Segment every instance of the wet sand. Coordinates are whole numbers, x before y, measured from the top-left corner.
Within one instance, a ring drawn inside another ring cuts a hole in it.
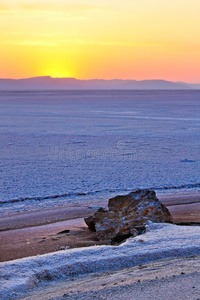
[[[105,244],[105,242],[100,242],[96,239],[96,235],[88,230],[84,222],[83,218],[92,214],[97,210],[99,206],[107,206],[107,200],[104,201],[98,201],[82,205],[70,205],[59,208],[26,213],[18,215],[12,215],[9,217],[1,218],[0,223],[0,260],[1,262],[15,259],[25,257],[48,253],[65,249]],[[184,223],[200,224],[200,193],[185,193],[181,194],[158,195],[158,197],[168,208],[172,214],[175,223],[178,224]]]

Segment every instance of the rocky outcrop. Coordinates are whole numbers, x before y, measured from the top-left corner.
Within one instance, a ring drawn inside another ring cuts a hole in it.
[[[144,189],[146,190],[135,190],[129,194],[124,196],[117,196],[113,198],[109,199],[108,206],[108,210],[101,208],[92,216],[84,219],[88,227],[92,231],[96,231],[97,238],[100,240],[107,240],[119,242],[126,238],[131,236],[135,236],[145,230],[145,225],[150,221],[157,223],[167,222],[170,223],[174,223],[171,215],[167,208],[158,200],[154,191]]]

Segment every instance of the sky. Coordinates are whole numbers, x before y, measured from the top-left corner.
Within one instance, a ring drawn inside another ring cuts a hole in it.
[[[38,76],[67,77],[75,77],[81,79],[101,78],[106,79],[162,79],[174,81],[184,81],[196,83],[200,83],[200,0],[194,0],[72,0],[0,0],[0,78],[24,78]]]

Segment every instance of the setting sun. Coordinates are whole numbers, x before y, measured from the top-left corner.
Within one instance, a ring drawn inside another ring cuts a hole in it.
[[[134,1],[126,0],[122,2],[113,0],[109,1],[71,0],[57,2],[50,0],[41,1],[13,0],[0,2],[0,25],[2,29],[0,40],[0,78],[18,78],[49,75],[55,77],[74,77],[82,79],[102,78],[107,79],[119,78],[126,79],[154,79],[159,78],[176,81],[200,82],[200,50],[199,39],[200,25],[199,18],[200,4],[199,0],[183,1],[160,1],[152,0]]]
[[[42,73],[43,75],[48,76],[48,75],[54,78],[71,77],[76,77],[76,74],[75,74],[66,67],[66,68],[62,66],[56,65],[54,66],[50,65],[49,68],[48,68],[43,72]]]

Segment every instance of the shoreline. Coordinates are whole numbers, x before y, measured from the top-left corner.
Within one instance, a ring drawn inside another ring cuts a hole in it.
[[[64,206],[58,207],[49,208],[20,213],[13,213],[8,216],[1,216],[0,221],[0,232],[13,229],[19,229],[36,226],[55,223],[62,221],[74,219],[83,218],[88,216],[96,211],[101,207],[107,207],[108,199],[104,200],[100,200],[83,202],[77,202],[74,204],[69,203]],[[185,192],[179,193],[161,194],[157,193],[157,197],[170,211],[172,213],[176,223],[187,222],[200,222],[199,208],[200,202],[200,192]],[[187,205],[187,214],[184,210],[185,205]]]
[[[81,205],[70,205],[59,208],[47,209],[43,211],[32,212],[1,218],[0,223],[0,260],[1,262],[15,259],[43,254],[61,250],[98,245],[105,245],[105,242],[99,242],[96,237],[96,234],[88,230],[83,218],[93,214],[100,206],[106,207],[108,200],[88,202]],[[181,194],[177,194],[157,195],[158,199],[169,209],[174,219],[174,223],[177,224],[200,225],[200,193],[185,193]]]
[[[177,226],[172,224],[162,223],[150,223],[147,227],[147,231],[142,235],[127,239],[124,243],[118,246],[105,245],[65,250],[1,263],[1,282],[0,295],[1,299],[32,299],[49,299],[64,299],[72,293],[72,299],[83,299],[88,299],[93,298],[88,296],[101,296],[96,299],[102,299],[104,291],[111,293],[111,298],[107,297],[104,299],[113,299],[112,296],[119,290],[113,290],[116,286],[121,290],[127,292],[127,284],[130,279],[135,288],[134,278],[135,276],[139,275],[136,285],[139,286],[139,295],[143,296],[140,288],[141,284],[151,287],[151,283],[157,283],[152,288],[156,295],[157,287],[163,287],[163,279],[166,284],[166,291],[178,291],[170,288],[170,282],[175,285],[178,280],[180,290],[184,282],[193,278],[196,284],[192,283],[195,287],[197,293],[199,289],[199,269],[197,269],[200,262],[200,227],[196,226]],[[187,285],[190,296],[193,287]],[[84,275],[85,281],[79,284],[79,280]],[[62,298],[54,298],[54,292],[60,293],[56,295]],[[176,259],[181,261],[179,265],[174,263]],[[120,278],[123,278],[122,286],[120,286]],[[71,283],[74,284],[75,289],[73,292]],[[106,275],[113,274],[113,279]],[[163,270],[163,266],[167,266],[167,270]],[[98,288],[101,288],[100,294],[98,295]],[[91,278],[95,279],[95,276],[97,280],[95,283]],[[36,293],[43,291],[42,295]],[[182,266],[185,259],[186,265]],[[108,285],[111,279],[111,286]],[[135,269],[138,274],[134,274]],[[57,284],[62,286],[57,288]],[[48,294],[48,298],[43,297]],[[185,299],[194,299],[190,297]],[[46,292],[43,288],[47,288]]]

